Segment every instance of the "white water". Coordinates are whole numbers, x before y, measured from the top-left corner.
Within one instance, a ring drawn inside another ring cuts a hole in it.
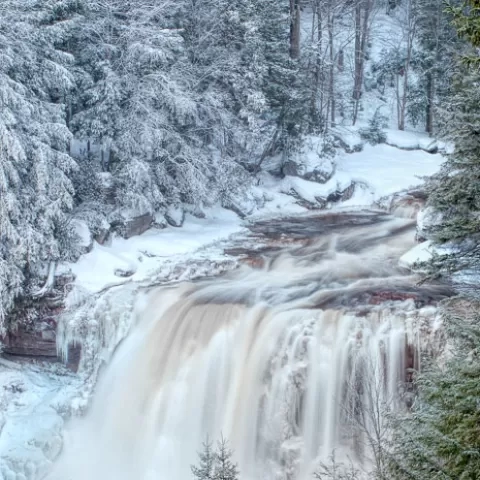
[[[397,408],[401,403],[399,389],[405,381],[408,364],[407,353],[409,345],[419,353],[421,325],[430,320],[432,308],[418,310],[412,300],[376,304],[371,295],[380,292],[421,292],[415,285],[416,279],[399,270],[398,259],[411,245],[412,231],[396,232],[406,221],[397,219],[381,226],[354,229],[344,234],[318,240],[307,247],[292,250],[270,260],[262,271],[245,268],[218,279],[154,290],[150,295],[148,306],[130,335],[120,346],[100,380],[92,405],[86,417],[73,422],[66,434],[64,451],[48,480],[186,480],[192,478],[189,466],[197,461],[197,453],[206,437],[217,438],[222,434],[230,441],[243,479],[307,479],[319,461],[327,459],[334,449],[359,464],[368,460],[368,438],[378,425],[384,407]],[[423,289],[422,295],[435,295],[434,289]]]

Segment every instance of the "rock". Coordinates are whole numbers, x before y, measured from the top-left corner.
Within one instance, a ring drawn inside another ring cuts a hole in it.
[[[282,176],[282,171],[284,160],[282,155],[276,155],[274,156],[265,158],[261,165],[261,169],[265,172],[267,172],[274,176],[279,177],[277,176]]]
[[[412,219],[416,218],[419,212],[424,206],[427,198],[427,194],[420,190],[403,192],[402,192],[393,196],[388,208],[389,212],[398,217]]]
[[[237,214],[242,219],[253,213],[256,207],[256,203],[254,199],[248,196],[232,195],[228,200],[224,201],[222,206],[227,209],[231,210]]]
[[[327,197],[327,202],[335,203],[345,201],[351,199],[355,191],[355,186],[356,186],[355,182],[352,182],[348,187],[342,190],[338,190]]]
[[[80,249],[80,253],[83,254],[87,253],[91,251],[93,247],[93,236],[86,222],[82,220],[78,219],[73,219],[71,224],[77,236],[78,240],[78,245]]]
[[[364,147],[364,143],[360,136],[356,134],[349,132],[343,135],[335,131],[334,135],[335,145],[337,148],[341,148],[347,153],[354,153],[361,152]]]
[[[193,210],[192,213],[193,216],[200,219],[204,219],[206,218],[206,214],[205,213],[201,207],[197,205]]]
[[[282,171],[283,176],[290,176],[302,178],[302,179],[319,183],[325,183],[332,178],[335,172],[335,164],[333,158],[324,151],[324,139],[317,137],[308,137],[305,141],[301,151],[292,158],[288,160],[283,164]]]
[[[185,211],[180,207],[170,206],[167,210],[165,214],[165,219],[168,223],[170,225],[174,227],[182,227],[185,220]]]
[[[292,176],[301,178],[305,180],[312,181],[319,183],[325,183],[332,177],[335,172],[335,165],[331,159],[322,159],[318,158],[318,161],[315,163],[304,161],[300,159],[287,161],[284,165],[282,170],[283,176]]]
[[[149,229],[154,221],[154,216],[149,213],[145,213],[145,214],[137,216],[127,220],[117,220],[112,222],[112,226],[122,237],[126,239],[130,238],[134,236],[140,235]]]
[[[94,237],[94,240],[101,245],[103,245],[109,240],[111,231],[111,227],[109,223],[105,220],[106,221],[102,221],[102,223],[100,227]]]
[[[152,227],[158,229],[164,229],[168,227],[168,223],[166,219],[164,214],[160,212],[156,212],[154,216],[154,221],[153,219]]]
[[[417,241],[422,242],[429,239],[429,231],[433,226],[437,225],[441,222],[443,217],[442,213],[436,210],[433,207],[429,206],[418,212],[417,217],[417,234],[416,232]]]
[[[133,269],[128,269],[116,268],[114,271],[114,275],[120,277],[125,278],[133,276],[135,274],[135,270]]]

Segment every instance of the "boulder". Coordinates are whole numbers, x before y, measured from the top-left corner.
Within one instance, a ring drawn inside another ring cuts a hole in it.
[[[174,227],[182,227],[185,220],[185,211],[181,207],[169,206],[165,214],[165,219],[168,223],[170,225]]]
[[[319,183],[325,183],[332,178],[335,172],[335,163],[332,157],[325,152],[324,139],[317,137],[310,137],[306,139],[301,151],[291,158],[284,162],[282,169],[283,176],[289,176],[298,177],[302,179]]]
[[[72,219],[72,226],[78,239],[78,244],[81,254],[87,253],[91,251],[93,247],[93,236],[86,222],[82,220],[78,219]]]
[[[135,270],[134,269],[130,269],[116,268],[114,271],[114,275],[123,278],[127,278],[132,276],[135,274]]]
[[[443,215],[432,207],[428,206],[418,212],[417,217],[417,231],[416,233],[417,241],[422,242],[429,239],[429,230],[434,226],[440,223],[442,220]]]
[[[112,222],[112,226],[122,237],[126,239],[130,238],[134,236],[140,235],[149,229],[152,225],[154,221],[154,217],[151,213],[146,213],[141,215],[135,216],[129,219],[121,220],[116,220]]]
[[[231,195],[228,199],[224,201],[222,205],[223,207],[236,213],[242,219],[253,213],[255,209],[257,204],[253,196],[245,195]]]
[[[111,231],[111,226],[106,220],[102,220],[101,224],[97,230],[94,236],[94,240],[101,245],[103,245],[109,240]]]
[[[154,214],[154,219],[152,224],[152,228],[160,229],[164,229],[168,227],[168,223],[165,217],[164,213],[158,212]]]

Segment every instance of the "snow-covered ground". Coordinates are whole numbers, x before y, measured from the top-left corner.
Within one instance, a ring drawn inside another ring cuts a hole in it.
[[[206,218],[200,219],[187,214],[183,228],[169,227],[162,229],[151,229],[139,236],[132,237],[127,240],[118,236],[114,237],[108,245],[100,245],[95,241],[92,251],[82,256],[78,262],[60,266],[59,273],[69,269],[75,276],[75,285],[81,287],[85,293],[94,294],[111,286],[133,281],[138,282],[146,280],[154,274],[166,260],[177,256],[179,260],[204,246],[225,238],[243,228],[241,220],[234,212],[220,208],[205,210]]]
[[[69,373],[59,366],[11,363],[0,359],[0,480],[39,480],[61,448],[61,435],[65,415],[76,409],[72,402],[75,395],[84,390],[89,391],[80,376]],[[245,229],[245,223],[233,212],[218,208],[206,211],[206,219],[199,219],[188,215],[182,228],[168,227],[162,230],[152,229],[142,235],[126,240],[115,236],[108,245],[95,244],[92,251],[82,256],[77,263],[59,266],[59,272],[70,270],[75,276],[72,293],[82,291],[81,297],[97,295],[115,285],[115,294],[121,296],[124,288],[125,303],[130,303],[130,297],[136,293],[131,284],[158,281],[159,273],[168,265],[182,264],[191,259],[213,264],[226,255],[221,248],[210,250],[206,247]],[[308,210],[299,204],[298,199],[288,194],[292,188],[305,200],[314,202],[316,197],[325,197],[334,192],[348,187],[353,181],[358,184],[353,197],[341,206],[346,207],[367,207],[385,197],[422,183],[421,177],[433,174],[438,170],[443,160],[441,155],[427,153],[423,150],[407,151],[385,145],[373,147],[366,144],[361,152],[350,154],[343,154],[337,158],[335,175],[327,182],[322,184],[292,176],[280,179],[264,175],[253,193],[257,197],[263,195],[265,204],[253,212],[248,220],[266,216],[270,217],[304,213]],[[418,256],[423,258],[427,244],[401,259],[405,265],[410,265]],[[404,143],[420,142],[407,133],[403,138]],[[128,333],[128,325],[123,325],[122,335]],[[109,335],[110,330],[103,328],[103,335]],[[119,316],[113,311],[109,318]],[[108,299],[104,301],[108,308]]]

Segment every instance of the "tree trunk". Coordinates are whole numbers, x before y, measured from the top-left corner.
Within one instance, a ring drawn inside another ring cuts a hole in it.
[[[409,85],[409,74],[414,40],[416,33],[416,22],[415,13],[412,8],[412,4],[411,0],[408,0],[408,15],[407,48],[407,56],[405,62],[404,68],[403,91],[400,99],[399,118],[399,122],[398,126],[399,130],[405,130],[406,111],[407,103],[407,97]]]
[[[290,57],[293,59],[298,59],[300,55],[300,22],[301,18],[300,11],[300,0],[290,0]]]
[[[334,37],[334,17],[333,10],[330,3],[330,7],[328,13],[328,27],[329,49],[330,70],[329,73],[329,93],[331,105],[330,114],[330,119],[332,127],[334,127],[336,119],[335,100],[335,66]]]
[[[354,91],[353,89],[354,109],[352,122],[354,126],[358,119],[359,106],[362,93],[363,80],[364,76],[364,66],[369,30],[370,17],[373,4],[372,0],[357,0],[355,7],[355,45],[354,78]]]
[[[430,71],[427,75],[427,87],[426,85],[427,93],[426,120],[425,130],[429,135],[433,134],[434,110],[435,80],[433,75]]]

